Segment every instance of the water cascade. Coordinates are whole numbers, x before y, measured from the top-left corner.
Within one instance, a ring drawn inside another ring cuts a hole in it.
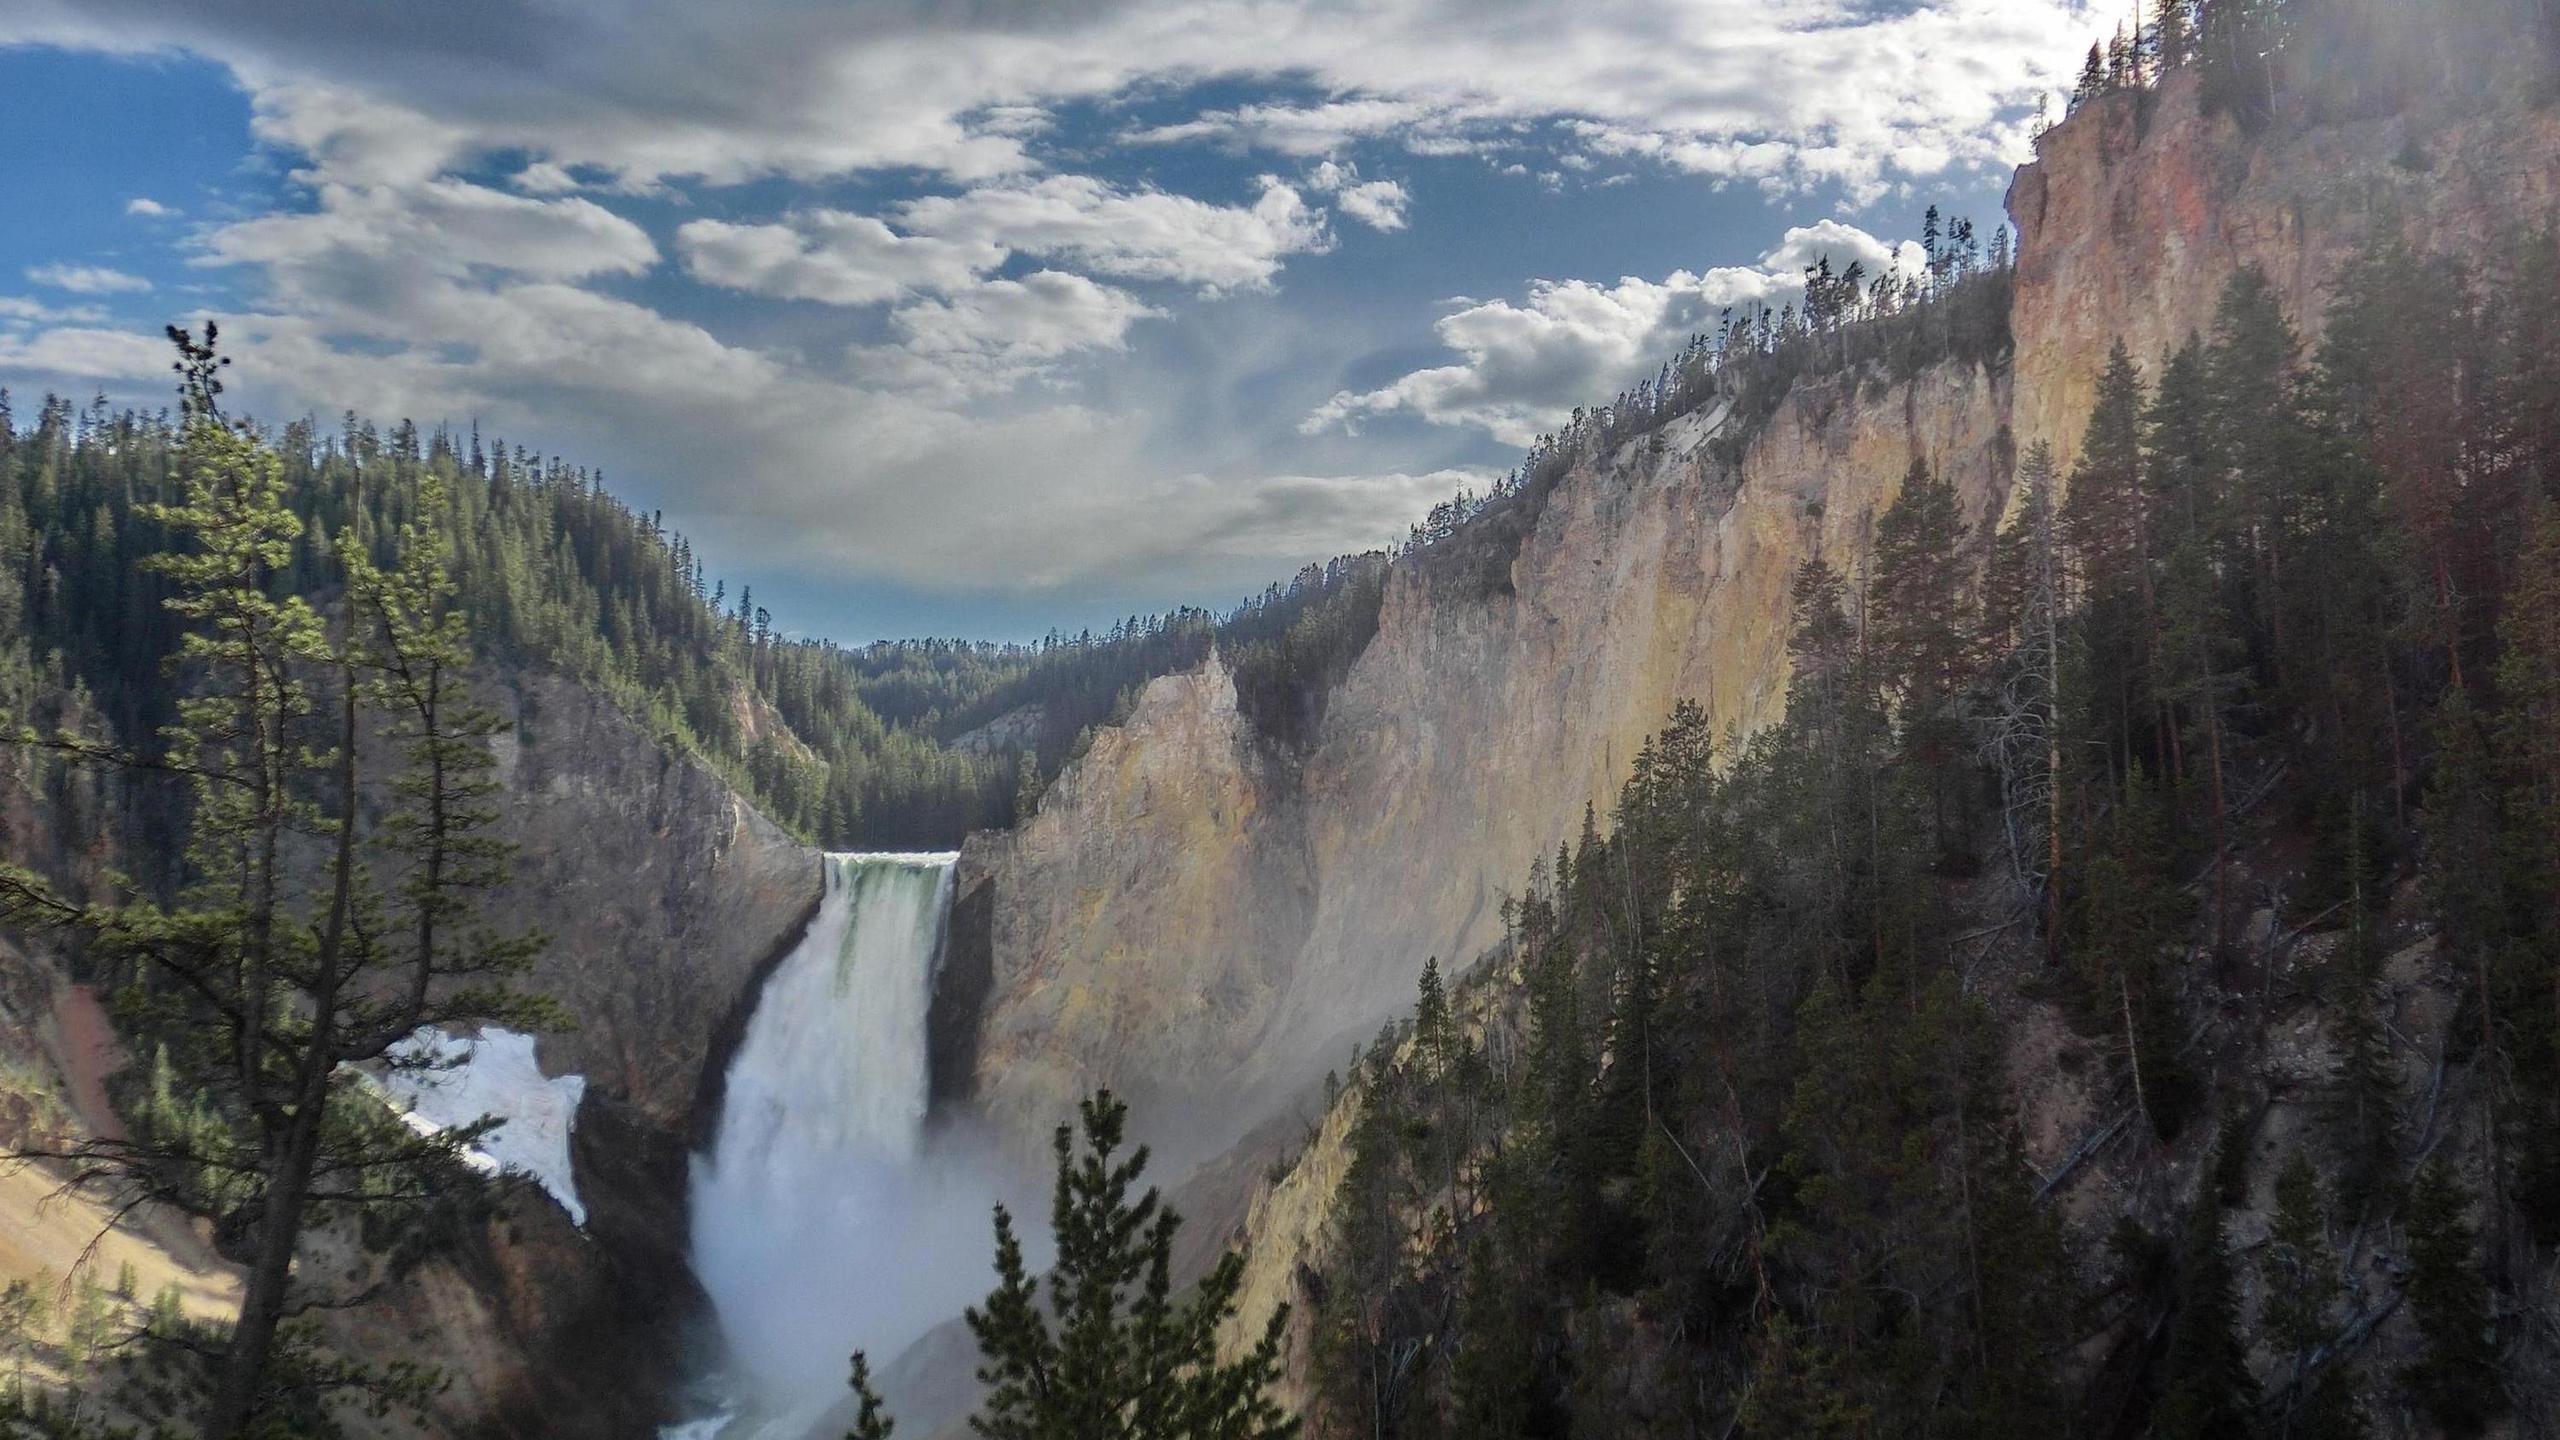
[[[847,1355],[862,1347],[884,1362],[907,1343],[985,1292],[989,1183],[982,1168],[927,1144],[929,1005],[950,902],[954,854],[829,854],[822,903],[805,936],[769,977],[730,1068],[714,1149],[697,1159],[692,1182],[692,1246],[695,1268],[713,1299],[739,1373],[730,1380],[743,1414],[723,1435],[797,1436],[844,1395]]]

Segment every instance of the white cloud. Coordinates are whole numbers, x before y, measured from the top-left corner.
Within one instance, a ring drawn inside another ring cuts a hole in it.
[[[1060,361],[1089,352],[1120,350],[1132,323],[1164,313],[1124,291],[1069,273],[1042,269],[1019,278],[982,281],[945,298],[919,299],[895,309],[889,318],[900,339],[898,344],[856,347],[848,357],[861,381],[929,404],[958,404],[1003,395],[1034,379],[1054,376]]]
[[[1259,104],[1203,112],[1189,120],[1137,129],[1126,137],[1132,144],[1167,145],[1205,141],[1302,157],[1336,156],[1357,142],[1377,135],[1427,130],[1445,140],[1455,126],[1490,113],[1481,106],[1452,107],[1419,100],[1352,98],[1307,105]]]
[[[30,267],[23,273],[34,283],[78,294],[96,295],[149,292],[153,287],[150,280],[108,267],[73,263],[56,263]]]
[[[1357,330],[1337,316],[1289,316],[1268,298],[1288,262],[1331,246],[1333,223],[1393,229],[1413,216],[1404,182],[1359,176],[1353,157],[1474,155],[1561,186],[1568,154],[1591,166],[1577,184],[1656,166],[1779,191],[1835,183],[1853,198],[2017,153],[2027,101],[2067,76],[2093,22],[2082,0],[1624,0],[1368,0],[1324,8],[1246,0],[1095,0],[1066,7],[869,0],[731,7],[635,0],[608,7],[415,7],[389,36],[379,6],[208,6],[188,0],[18,0],[0,9],[0,41],[212,57],[251,95],[255,134],[296,166],[293,209],[210,229],[197,258],[234,267],[253,310],[224,326],[241,347],[242,394],[264,408],[466,417],[642,472],[709,545],[774,566],[935,586],[1172,588],[1382,538],[1451,487],[1437,445],[1365,464],[1333,432],[1391,412],[1516,439],[1636,380],[1726,301],[1791,293],[1800,245],[1752,266],[1609,283],[1549,282],[1440,317],[1450,362],[1324,402],[1305,458],[1260,454],[1270,384],[1340,358],[1333,335],[1250,372],[1235,356],[1282,328]],[[804,190],[763,215],[678,225],[671,248],[694,279],[746,292],[883,308],[877,317],[802,316],[763,332],[703,304],[699,324],[623,297],[617,282],[652,272],[659,248],[617,197],[646,192],[709,205],[703,187],[868,176],[951,192],[856,215]],[[163,378],[158,341],[103,329],[95,314],[0,305],[0,371]],[[1329,160],[1342,177],[1208,197],[1052,169],[1100,162],[1077,144],[1255,149],[1292,174]],[[1097,140],[1061,134],[1067,120],[1143,96],[1155,113],[1209,82],[1248,101]],[[1177,298],[1149,285],[1227,296],[1220,314],[1257,313],[1256,334],[1182,330]],[[1124,346],[1141,374],[1074,363]],[[1181,385],[1196,414],[1152,392]],[[1294,98],[1250,104],[1266,81]]]
[[[1460,356],[1454,363],[1418,369],[1370,391],[1338,391],[1299,422],[1302,434],[1355,430],[1368,418],[1406,412],[1438,425],[1479,429],[1508,444],[1525,445],[1564,422],[1574,407],[1623,392],[1655,374],[1660,364],[1693,335],[1712,332],[1726,308],[1789,303],[1802,293],[1802,268],[1828,256],[1837,270],[1859,261],[1878,274],[1899,260],[1909,269],[1921,259],[1916,245],[1890,246],[1856,227],[1826,220],[1790,230],[1756,267],[1723,267],[1697,274],[1682,269],[1659,281],[1626,276],[1610,286],[1583,280],[1536,280],[1523,301],[1459,299],[1434,328],[1441,342]]]
[[[38,377],[87,382],[132,381],[166,376],[170,362],[168,345],[133,332],[68,325],[21,338],[0,330],[0,372],[21,373]]]
[[[897,310],[892,319],[914,348],[925,355],[970,354],[1016,361],[1053,359],[1078,350],[1120,346],[1130,323],[1158,312],[1127,293],[1074,274],[1043,269],[1021,278],[988,281],[948,300],[924,300]]]
[[[554,195],[571,193],[582,187],[567,167],[553,161],[541,160],[528,164],[510,179],[517,189],[533,195]]]
[[[1337,203],[1342,212],[1378,230],[1391,232],[1405,228],[1409,197],[1400,182],[1381,180],[1362,183],[1348,188],[1337,197]]]
[[[0,324],[13,325],[36,324],[103,324],[107,318],[105,309],[92,305],[54,306],[28,297],[0,295]]]
[[[1309,188],[1332,195],[1340,212],[1374,229],[1389,232],[1405,229],[1410,196],[1401,183],[1390,180],[1361,181],[1356,167],[1329,159],[1320,162],[1309,175]]]
[[[858,306],[920,295],[946,295],[972,287],[1019,252],[1117,278],[1186,284],[1209,294],[1268,285],[1288,255],[1330,249],[1324,214],[1275,177],[1260,177],[1258,198],[1250,206],[1219,205],[1159,190],[1119,188],[1089,176],[1056,175],[913,199],[894,209],[901,230],[875,217],[827,209],[796,212],[775,223],[747,225],[707,219],[688,222],[677,231],[677,247],[690,274],[707,283],[768,296]]]
[[[1008,251],[989,240],[900,235],[875,217],[823,209],[796,213],[777,224],[743,225],[708,219],[688,222],[678,229],[675,242],[689,273],[706,284],[779,298],[809,300],[841,305],[867,305],[917,293],[945,293],[968,285],[1003,263]]]
[[[255,263],[285,275],[315,273],[333,256],[356,255],[398,262],[399,271],[454,275],[480,268],[561,281],[646,271],[658,259],[655,245],[638,225],[584,198],[542,199],[515,195],[460,180],[431,178],[360,186],[327,181],[318,187],[318,208],[308,212],[281,212],[224,226],[205,238],[207,264]]]
[[[385,44],[378,13],[364,7],[206,7],[183,0],[19,0],[0,35],[117,50],[190,48],[230,62],[258,98],[262,134],[314,156],[314,166],[340,179],[411,180],[447,169],[457,154],[519,151],[564,166],[593,166],[626,183],[826,176],[911,166],[970,183],[1035,169],[1023,146],[1059,102],[1108,99],[1141,84],[1289,76],[1319,98],[1238,106],[1138,132],[1145,140],[1217,140],[1314,158],[1362,139],[1459,149],[1509,141],[1515,123],[1573,117],[1594,126],[1595,149],[1787,188],[1826,179],[1862,188],[2016,153],[2025,103],[2065,74],[2093,25],[2086,0],[1921,0],[1888,8],[1860,0],[1591,0],[1565,9],[1521,0],[1379,0],[1323,9],[1246,0],[1094,0],[1062,18],[1025,5],[919,6],[888,0],[711,11],[677,0],[628,0],[608,17],[429,9]]]
[[[1178,282],[1209,293],[1268,285],[1288,254],[1324,252],[1332,243],[1323,212],[1309,208],[1297,190],[1273,176],[1259,177],[1259,197],[1249,206],[1219,205],[1155,189],[1123,189],[1086,175],[1052,175],[1039,180],[983,186],[954,195],[920,197],[899,207],[900,222],[913,234],[990,243],[1015,251],[1079,265],[1113,278]]]
[[[130,216],[149,218],[164,218],[176,213],[172,208],[152,198],[137,196],[129,200],[125,207],[125,213]]]

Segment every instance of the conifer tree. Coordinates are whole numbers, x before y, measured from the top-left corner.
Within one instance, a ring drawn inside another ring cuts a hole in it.
[[[491,719],[467,696],[467,631],[452,602],[451,555],[440,528],[411,524],[391,541],[392,566],[376,569],[350,533],[339,538],[348,596],[335,621],[275,585],[306,529],[287,504],[278,454],[219,412],[221,359],[212,325],[201,341],[173,326],[185,419],[177,501],[140,512],[190,542],[149,562],[171,582],[170,611],[190,624],[174,662],[197,681],[177,704],[164,759],[148,762],[68,736],[40,744],[112,766],[161,765],[190,781],[189,881],[173,906],[83,903],[23,867],[0,867],[0,917],[17,926],[78,933],[125,979],[118,1015],[131,1032],[170,1043],[215,1090],[225,1123],[92,1140],[75,1157],[129,1199],[150,1196],[217,1210],[248,1237],[241,1315],[224,1345],[202,1431],[217,1440],[271,1432],[310,1399],[291,1384],[286,1317],[325,1296],[297,1296],[294,1261],[304,1231],[327,1215],[396,1211],[478,1131],[423,1137],[395,1121],[354,1086],[351,1066],[405,1062],[395,1048],[423,1026],[484,1022],[540,1029],[557,1011],[510,984],[535,958],[539,937],[502,937],[474,915],[473,900],[504,880],[508,849],[487,833]],[[380,801],[367,794],[363,723],[379,723],[394,756]],[[316,836],[326,857],[297,868],[294,846]],[[192,1184],[209,1171],[229,1178],[215,1196]],[[396,880],[387,895],[374,885],[376,854]]]
[[[2098,384],[2097,398],[2062,510],[2063,534],[2075,560],[2083,592],[2093,597],[2141,588],[2148,558],[2142,446],[2145,399],[2142,377],[2122,339],[2116,340]]]
[[[1904,749],[1928,777],[1934,850],[1942,861],[1953,856],[1959,822],[1949,814],[1950,799],[1961,794],[1954,771],[1967,750],[1965,729],[1954,705],[1972,670],[1974,626],[1966,601],[1966,569],[1960,552],[1967,529],[1953,485],[1915,456],[1898,496],[1878,524],[1871,603],[1878,679],[1900,697]]]
[[[2304,1151],[2296,1150],[2278,1175],[2268,1243],[2259,1260],[2265,1291],[2259,1319],[2267,1339],[2284,1365],[2289,1385],[2300,1386],[2313,1354],[2335,1334],[2329,1314],[2339,1292],[2334,1255],[2327,1242],[2317,1175]]]
[[[2540,920],[2549,934],[2560,935],[2560,500],[2540,499],[2532,506],[2500,629],[2503,651],[2497,672],[2501,709],[2497,719],[2501,757],[2515,780],[2509,792],[2515,839],[2528,862],[2528,882],[2539,897]]]
[[[2219,300],[2205,364],[2212,397],[2208,434],[2214,472],[2204,480],[2227,498],[2226,526],[2269,628],[2279,683],[2286,669],[2281,656],[2289,652],[2289,620],[2300,608],[2293,599],[2299,566],[2292,554],[2302,525],[2305,480],[2313,473],[2296,386],[2300,342],[2265,274],[2253,267],[2235,273]]]
[[[1932,472],[1926,460],[1915,456],[1898,495],[1877,526],[1874,583],[1869,594],[1881,680],[1904,696],[1909,713],[1930,716],[1950,705],[1969,672],[1971,621],[1967,612],[1961,548],[1967,529],[1952,482]]]
[[[1435,1083],[1448,1076],[1455,1035],[1445,986],[1441,977],[1436,957],[1429,957],[1420,978],[1415,1015],[1415,1044],[1427,1067],[1426,1077]]]
[[[2275,1211],[2260,1265],[2265,1297],[2260,1312],[2260,1328],[2278,1358],[2282,1380],[2275,1433],[2285,1440],[2361,1440],[2369,1431],[2350,1372],[2340,1363],[2311,1368],[2339,1334],[2330,1314],[2340,1292],[2334,1252],[2327,1241],[2317,1174],[2305,1152],[2295,1151],[2277,1178]]]
[[[847,1432],[843,1440],[890,1440],[896,1423],[888,1417],[882,1399],[872,1386],[870,1365],[865,1353],[858,1351],[852,1356],[850,1385],[858,1408],[853,1428]]]
[[[1480,1238],[1470,1247],[1462,1293],[1459,1329],[1462,1337],[1451,1375],[1454,1433],[1492,1440],[1526,1440],[1537,1418],[1536,1333],[1527,1322],[1525,1293],[1535,1284],[1527,1277],[1506,1273],[1490,1240]]]
[[[1299,1428],[1266,1394],[1280,1374],[1287,1308],[1274,1311],[1252,1351],[1230,1364],[1217,1359],[1217,1332],[1236,1312],[1244,1262],[1230,1251],[1184,1300],[1176,1300],[1171,1275],[1173,1238],[1181,1222],[1152,1188],[1132,1199],[1149,1157],[1143,1145],[1120,1160],[1128,1107],[1105,1090],[1080,1103],[1081,1152],[1074,1127],[1059,1126],[1053,1144],[1058,1167],[1051,1212],[1058,1254],[1043,1300],[1005,1207],[995,1209],[997,1288],[965,1317],[985,1359],[978,1376],[990,1388],[972,1427],[989,1440],[1081,1440],[1106,1435],[1136,1440],[1288,1440]]]
[[[2487,1290],[2466,1212],[2471,1198],[2443,1156],[2436,1156],[2420,1167],[2413,1181],[2404,1222],[2408,1235],[2410,1272],[2404,1288],[2418,1331],[2422,1351],[2402,1377],[2419,1406],[2451,1436],[2478,1435],[2504,1408],[2496,1347],[2491,1337]]]
[[[2366,891],[2362,808],[2351,812],[2349,845],[2351,882],[2345,937],[2335,960],[2336,973],[2330,996],[2336,1012],[2341,1056],[2333,1094],[2328,1106],[2329,1128],[2340,1153],[2338,1202],[2346,1213],[2360,1216],[2385,1199],[2399,1160],[2399,1079],[2375,995],[2382,973],[2372,899]]]
[[[2167,1361],[2167,1387],[2154,1418],[2153,1434],[2160,1440],[2246,1440],[2251,1435],[2260,1386],[2250,1370],[2218,1195],[2208,1178],[2189,1219],[2179,1258],[2178,1305]]]

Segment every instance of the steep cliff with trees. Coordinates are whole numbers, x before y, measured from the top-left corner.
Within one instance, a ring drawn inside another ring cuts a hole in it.
[[[1276,756],[1228,720],[1216,670],[1156,682],[1014,834],[972,851],[994,915],[980,1091],[1002,1122],[1044,1123],[1093,1076],[1207,1107],[1264,1084],[1249,1112],[1317,1091],[1333,1102],[1238,1232],[1254,1253],[1244,1314],[1294,1301],[1302,1398],[1318,1434],[2465,1434],[2554,1423],[2545,1200],[2553,881],[2545,856],[2555,242],[2554,18],[2540,5],[2226,4],[2177,7],[2098,61],[2012,194],[2021,237],[2003,346],[1897,366],[1875,315],[1673,390],[1610,409],[1391,569],[1379,626],[1303,751]],[[1136,836],[1132,869],[1102,858],[1103,838]]]

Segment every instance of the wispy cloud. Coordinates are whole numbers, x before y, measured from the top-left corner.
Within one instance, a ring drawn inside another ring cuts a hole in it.
[[[26,278],[34,283],[76,294],[95,295],[148,292],[154,287],[148,279],[103,266],[64,262],[29,267],[25,272]]]

